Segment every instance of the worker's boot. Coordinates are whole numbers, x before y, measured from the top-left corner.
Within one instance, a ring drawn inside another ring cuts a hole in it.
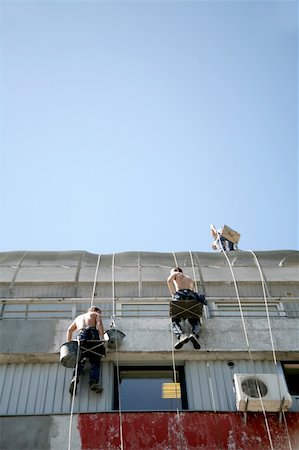
[[[104,388],[100,387],[98,383],[91,381],[90,380],[89,386],[90,384],[90,389],[95,392],[97,393],[101,393],[103,389]]]
[[[194,349],[200,349],[201,347],[201,346],[198,341],[199,336],[197,332],[193,331],[190,335],[189,338],[193,345]]]
[[[183,347],[183,345],[189,341],[189,337],[185,334],[181,334],[178,341],[174,346],[175,349],[179,349]]]

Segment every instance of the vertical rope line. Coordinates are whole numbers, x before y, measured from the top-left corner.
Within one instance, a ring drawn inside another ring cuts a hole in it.
[[[268,305],[266,293],[265,288],[265,284],[263,274],[258,259],[253,251],[249,250],[249,251],[253,256],[258,269],[260,275],[263,293],[267,318],[268,325],[269,329],[270,338],[274,362],[277,367],[277,361],[274,347],[274,343],[271,325],[270,320]]]
[[[120,440],[120,449],[123,450],[124,446],[123,441],[123,426],[122,407],[121,403],[120,386],[120,376],[119,365],[118,346],[118,340],[116,336],[116,364],[117,374],[118,394],[118,402],[119,416],[119,420]],[[116,332],[115,325],[115,321],[114,323],[114,328]]]
[[[285,426],[286,431],[287,433],[289,448],[291,450],[293,449],[291,442],[289,431],[286,418],[285,413],[286,412],[282,411],[283,418]]]
[[[92,294],[91,299],[91,304],[90,306],[92,307],[94,303],[94,299],[96,286],[98,273],[99,267],[101,256],[101,254],[98,255],[98,256],[96,268],[94,279]]]
[[[71,406],[70,419],[69,427],[68,442],[68,450],[71,450],[72,425],[73,420],[73,416],[74,404],[76,392],[78,381],[78,369],[80,350],[80,341],[81,340],[77,339],[78,344],[77,351],[76,359],[75,374],[75,381],[73,389]],[[94,299],[96,284],[100,261],[101,256],[99,253],[98,257],[97,262],[94,279],[93,288],[91,298],[91,303],[90,307],[92,307],[94,302]]]
[[[176,370],[175,358],[174,351],[174,340],[172,328],[172,319],[170,316],[171,339],[172,343],[172,361],[174,377],[174,382],[177,383]],[[175,254],[176,253],[172,252],[176,268],[178,265],[177,259]],[[180,418],[179,408],[177,406],[176,411],[178,421]],[[177,389],[176,391],[176,399],[177,397]]]
[[[260,263],[255,253],[251,250],[248,251],[253,255],[256,264],[258,268],[261,280],[262,287],[264,300],[269,330],[271,345],[272,347],[273,359],[276,369],[277,374],[277,378],[280,400],[282,396],[280,386],[278,367],[276,355],[275,350],[273,337],[271,324],[269,312],[266,291],[265,286],[265,282],[262,270],[260,264]],[[284,419],[284,422],[287,434],[289,447],[292,450],[292,444],[291,444],[289,432],[285,416],[284,411],[282,411]]]
[[[214,393],[212,381],[210,371],[209,363],[207,361],[207,366],[209,381],[209,385],[211,393],[212,401],[214,412],[216,412],[216,407]],[[196,292],[198,291],[198,287],[197,285],[195,269],[193,257],[191,251],[189,251],[190,257],[191,262],[193,271],[193,276]]]
[[[77,386],[77,381],[78,369],[80,350],[80,340],[78,339],[77,341],[78,343],[76,359],[75,380],[72,396],[71,408],[70,417],[69,427],[68,440],[68,450],[71,450],[71,444],[72,430],[73,416],[74,404]]]
[[[254,362],[251,350],[249,344],[248,336],[245,322],[241,303],[238,289],[233,269],[229,259],[226,253],[223,248],[220,240],[218,241],[220,242],[223,252],[223,253],[228,263],[231,273],[237,297],[240,313],[242,321],[246,344],[248,351],[253,367],[255,375],[256,377],[256,371]],[[259,400],[260,400],[263,413],[266,427],[271,450],[274,450],[269,426],[265,410],[263,401],[258,383],[256,381],[256,386],[259,396]]]
[[[178,264],[176,256],[174,252],[172,252],[175,263],[175,267],[178,267]]]
[[[111,276],[112,282],[112,301],[113,299],[112,308],[112,316],[114,321],[115,315],[115,253],[113,253],[112,258],[112,272]]]
[[[112,266],[111,270],[112,270],[111,274],[112,284],[112,325],[115,333],[116,353],[116,368],[117,374],[118,396],[118,402],[119,422],[120,445],[120,449],[123,450],[123,435],[122,412],[121,407],[120,384],[119,364],[118,345],[118,341],[116,333],[115,312],[115,253],[113,253],[112,258]]]
[[[198,292],[197,282],[196,279],[196,275],[195,271],[194,262],[193,258],[192,253],[193,252],[189,251],[191,263],[192,264],[193,274],[194,283],[196,292]]]
[[[217,412],[216,407],[215,399],[214,394],[212,382],[210,370],[210,366],[208,361],[206,362],[208,374],[209,380],[210,389],[211,391],[212,401],[214,412]]]
[[[174,338],[172,328],[172,318],[170,317],[171,334],[172,348],[172,361],[174,377],[174,380],[176,388],[176,401],[177,399],[177,383],[176,368],[175,359],[174,342]],[[179,428],[180,448],[182,450],[182,434],[180,418],[180,413],[178,405],[177,404],[176,412],[176,416]],[[175,252],[172,252],[175,264],[175,267],[178,267],[178,264]]]

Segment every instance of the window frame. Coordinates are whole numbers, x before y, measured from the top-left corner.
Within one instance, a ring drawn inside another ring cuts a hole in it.
[[[113,410],[119,410],[119,398],[120,398],[118,389],[121,384],[121,371],[125,371],[140,372],[149,372],[168,371],[173,374],[173,367],[169,365],[165,366],[155,365],[142,365],[118,366],[114,365],[114,376],[113,399]],[[186,384],[185,371],[183,365],[176,365],[176,372],[178,373],[181,392],[181,406],[180,410],[188,410],[188,404]],[[138,411],[150,412],[148,411],[162,412],[166,411],[168,412],[177,410],[177,407],[170,409],[138,409],[126,409],[121,405],[122,410],[130,412]]]
[[[295,361],[281,361],[281,365],[287,386],[291,396],[293,396],[299,399],[299,360]],[[296,370],[295,374],[291,374],[287,372],[287,369],[293,369],[290,367],[285,367],[288,366],[293,366],[291,365],[298,366],[296,367],[292,368]],[[296,392],[293,392],[293,383],[294,383],[293,379],[291,380],[290,381],[290,377],[294,378],[296,377]]]
[[[239,305],[237,301],[228,300],[221,300],[219,301],[214,301],[210,302],[209,307],[209,312],[210,318],[233,318],[241,316]],[[241,303],[243,315],[244,317],[253,318],[267,318],[265,303],[261,301],[244,301],[242,298]],[[281,302],[272,300],[267,302],[268,307],[269,317],[273,318],[286,317],[286,313]],[[226,311],[220,309],[224,306],[231,307],[231,309]],[[256,308],[251,310],[245,309],[249,307]],[[271,310],[275,306],[275,311]]]

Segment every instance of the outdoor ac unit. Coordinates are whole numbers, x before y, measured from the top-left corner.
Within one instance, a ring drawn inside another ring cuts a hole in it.
[[[234,380],[236,395],[236,405],[238,411],[263,411],[263,410],[271,412],[287,411],[292,406],[292,398],[288,391],[288,390],[283,374],[234,374]]]

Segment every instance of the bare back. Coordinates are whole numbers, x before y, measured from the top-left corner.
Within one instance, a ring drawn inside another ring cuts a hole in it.
[[[101,316],[98,312],[94,311],[89,311],[85,313],[78,316],[72,323],[68,328],[67,333],[67,342],[71,341],[73,332],[75,331],[79,331],[84,328],[89,327],[94,327],[99,331],[99,335],[102,340],[104,336],[104,330]]]
[[[173,294],[179,290],[183,289],[187,289],[194,290],[194,283],[192,279],[188,276],[187,276],[180,272],[176,272],[174,273],[168,277],[167,282],[170,292]]]
[[[88,312],[78,316],[75,320],[76,329],[79,330],[88,327],[96,327],[97,322],[97,318],[99,315],[97,312],[91,311],[89,312]]]

